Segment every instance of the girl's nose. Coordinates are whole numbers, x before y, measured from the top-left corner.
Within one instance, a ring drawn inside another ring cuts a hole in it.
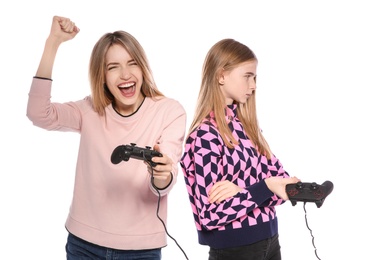
[[[249,85],[249,87],[251,90],[255,90],[256,88],[256,82],[253,80],[252,80]]]

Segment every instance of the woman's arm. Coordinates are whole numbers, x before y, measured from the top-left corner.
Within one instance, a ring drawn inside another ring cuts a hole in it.
[[[53,19],[51,28],[50,33],[46,41],[43,53],[36,73],[36,77],[46,78],[51,79],[52,77],[52,71],[57,51],[61,43],[69,40],[74,38],[77,34],[79,32],[79,28],[69,19],[64,17],[54,16]]]

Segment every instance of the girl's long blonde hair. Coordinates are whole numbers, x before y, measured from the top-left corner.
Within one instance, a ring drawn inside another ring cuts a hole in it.
[[[98,114],[103,115],[105,114],[105,107],[113,102],[114,98],[108,89],[105,84],[105,78],[106,66],[105,57],[108,50],[111,46],[117,44],[122,46],[131,56],[141,68],[143,76],[143,81],[141,89],[144,96],[151,97],[155,97],[164,96],[158,89],[154,80],[150,66],[144,50],[138,41],[130,34],[124,31],[114,31],[116,32],[104,34],[96,43],[91,53],[89,67],[89,77],[91,86],[92,98],[94,108]]]
[[[224,96],[220,88],[219,81],[220,75],[225,71],[230,71],[242,63],[247,61],[258,60],[250,48],[243,44],[233,39],[223,39],[212,46],[207,54],[203,65],[202,74],[202,79],[193,121],[189,129],[189,134],[197,128],[205,118],[209,116],[210,112],[214,110],[215,119],[221,136],[227,146],[231,148],[239,143],[232,134],[225,117],[225,109],[226,105]],[[256,91],[254,91],[252,96],[250,96],[245,104],[237,103],[237,114],[248,136],[260,153],[266,156],[270,159],[272,154],[268,144],[262,134],[258,124],[256,109],[256,101],[255,97]]]

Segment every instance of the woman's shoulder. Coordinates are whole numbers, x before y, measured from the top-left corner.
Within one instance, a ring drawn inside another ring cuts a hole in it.
[[[151,101],[160,105],[169,104],[174,104],[181,105],[181,104],[178,100],[171,97],[163,96],[159,96],[155,97],[149,97],[149,98]]]
[[[94,110],[92,98],[90,95],[88,95],[83,98],[79,100],[75,101],[67,102],[70,104],[74,104],[80,110],[82,114],[91,113],[96,113],[96,111]]]
[[[74,101],[78,106],[88,108],[92,108],[93,106],[92,97],[89,95],[88,95],[83,98],[77,101]]]
[[[164,96],[160,96],[162,97],[153,97],[147,98],[150,104],[150,106],[154,106],[158,109],[163,109],[169,112],[172,110],[176,111],[180,110],[179,111],[185,112],[183,105],[177,100],[176,99]]]

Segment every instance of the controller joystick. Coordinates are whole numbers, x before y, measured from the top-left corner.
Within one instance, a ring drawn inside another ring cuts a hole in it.
[[[317,190],[318,188],[318,184],[316,182],[312,182],[310,186],[310,189],[313,190]]]
[[[296,182],[296,189],[300,189],[299,190],[303,188],[303,183],[302,182],[298,182],[297,184]]]
[[[314,202],[319,209],[322,206],[324,201],[328,195],[332,192],[333,188],[333,183],[329,181],[325,181],[324,183],[320,185],[315,182],[310,183],[308,182],[300,182],[293,184],[286,184],[286,190],[287,194],[293,206],[295,206],[298,201],[307,202]]]
[[[121,145],[116,147],[113,151],[111,155],[111,162],[114,164],[118,164],[122,161],[127,161],[131,158],[147,161],[153,167],[154,167],[158,164],[154,162],[153,163],[152,158],[156,156],[160,157],[164,156],[159,152],[154,150],[152,150],[150,146],[145,146],[145,148],[139,147],[134,143],[129,144],[131,145]]]

